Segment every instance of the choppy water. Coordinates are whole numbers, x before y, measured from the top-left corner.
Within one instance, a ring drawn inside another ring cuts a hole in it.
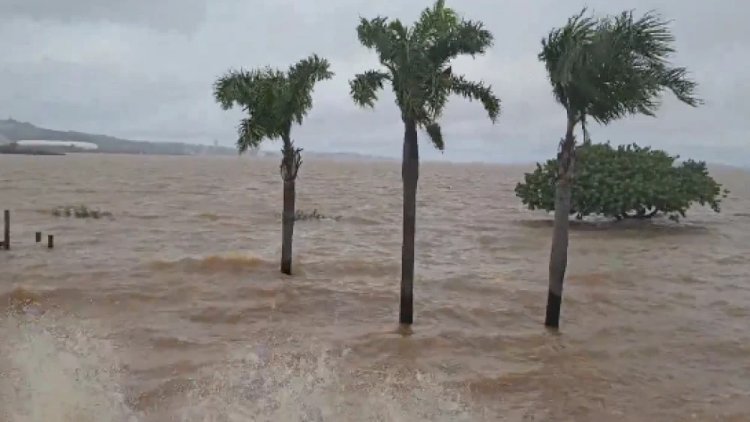
[[[423,164],[418,203],[416,318],[412,333],[397,329],[401,204],[399,163],[305,161],[298,185],[298,208],[342,218],[299,222],[295,231],[295,273],[290,279],[279,274],[281,186],[275,159],[73,155],[64,157],[0,157],[0,207],[13,209],[13,249],[0,255],[0,421],[116,421],[499,421],[750,421],[750,174],[724,169],[715,174],[733,191],[720,215],[696,208],[684,223],[574,225],[560,335],[542,329],[546,291],[546,270],[551,228],[548,217],[522,209],[512,191],[525,168],[461,164]],[[83,204],[113,212],[114,220],[55,217],[49,210],[66,204]],[[56,235],[56,248],[51,251],[33,242],[35,230]]]

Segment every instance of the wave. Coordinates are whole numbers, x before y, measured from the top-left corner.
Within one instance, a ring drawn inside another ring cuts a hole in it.
[[[42,290],[32,290],[21,286],[17,286],[8,291],[0,294],[0,311],[12,314],[40,315],[44,313],[51,303],[60,300],[65,301],[66,299],[80,296],[81,292],[77,289],[65,288]]]
[[[400,261],[394,259],[387,261],[372,259],[329,259],[324,261],[306,262],[302,264],[307,271],[313,270],[325,274],[335,274],[348,277],[354,275],[363,276],[382,277],[389,274],[398,274],[400,270]]]
[[[245,272],[272,264],[270,262],[256,256],[236,253],[237,254],[219,255],[213,255],[200,258],[188,257],[173,261],[158,260],[149,263],[149,267],[154,270],[161,271],[175,271],[192,272],[211,273],[232,272],[230,273]]]
[[[42,299],[40,294],[21,287],[17,287],[6,293],[0,294],[0,304],[7,312],[16,313],[25,313],[28,308],[41,306],[40,305]]]
[[[186,422],[305,421],[481,421],[477,406],[471,406],[460,389],[448,389],[431,375],[417,370],[389,368],[378,369],[346,368],[348,349],[335,351],[298,339],[286,339],[276,335],[235,350],[211,366],[189,367],[147,391],[128,397],[128,369],[117,360],[121,349],[97,335],[97,331],[82,321],[56,316],[33,321],[10,317],[0,322],[0,331],[4,340],[0,345],[0,404],[0,420],[12,422],[144,422],[170,420]]]
[[[30,321],[10,316],[1,323],[0,330],[4,341],[0,345],[0,392],[0,420],[11,422],[92,422],[96,421],[129,422],[139,421],[137,413],[128,407],[119,378],[119,365],[113,360],[114,350],[108,342],[98,340],[77,324],[59,324],[53,320]]]
[[[400,371],[393,369],[347,371],[343,364],[346,352],[341,353],[310,347],[304,351],[291,352],[268,345],[260,345],[242,352],[229,363],[212,370],[191,385],[186,395],[175,400],[173,405],[182,421],[191,422],[219,420],[233,422],[252,420],[260,422],[283,421],[424,421],[473,421],[482,420],[472,414],[470,407],[459,392],[445,389],[432,376],[416,371]]]

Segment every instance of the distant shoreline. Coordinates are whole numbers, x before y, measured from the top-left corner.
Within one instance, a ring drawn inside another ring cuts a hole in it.
[[[231,155],[236,154],[236,149],[220,146],[216,142],[212,145],[177,142],[151,142],[147,141],[122,139],[106,135],[94,134],[82,132],[56,130],[39,127],[27,122],[23,122],[12,119],[6,120],[0,120],[0,149],[10,148],[8,144],[19,141],[47,140],[65,142],[77,142],[93,144],[98,147],[97,153],[118,154],[122,153],[140,155],[225,155]]]
[[[7,147],[8,146],[0,146],[0,154],[9,155],[25,155],[48,156],[62,156],[66,155],[65,153],[49,151],[41,150],[33,150],[25,149],[19,150]]]
[[[280,159],[280,154],[273,152],[261,152],[257,155],[243,154],[216,154],[154,153],[121,152],[101,151],[93,151],[62,153],[49,153],[45,151],[30,152],[26,151],[20,152],[4,152],[0,145],[0,155],[59,156],[72,156],[79,155],[94,156],[98,155],[151,157],[194,157],[217,158],[234,158],[251,160],[273,160]],[[323,153],[311,151],[303,154],[303,160],[317,161],[315,160],[349,163],[358,163],[375,162],[401,164],[401,159],[382,156],[374,156],[346,153]],[[517,168],[532,168],[538,163],[533,161],[523,162],[464,161],[450,161],[423,159],[422,165],[463,165],[512,167]],[[706,162],[710,169],[750,172],[750,168],[717,162]]]

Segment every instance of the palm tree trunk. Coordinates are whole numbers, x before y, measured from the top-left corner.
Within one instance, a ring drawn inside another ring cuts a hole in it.
[[[575,138],[573,132],[576,122],[574,118],[569,117],[565,138],[562,142],[558,156],[558,179],[556,183],[554,225],[549,266],[549,287],[545,323],[546,327],[558,328],[561,308],[563,285],[567,264],[567,257],[569,238],[569,217],[571,206],[571,186],[574,167],[574,156]]]
[[[281,272],[291,276],[292,258],[292,246],[295,217],[295,179],[288,181],[284,181],[283,194],[282,234],[282,245]]]
[[[419,157],[416,124],[413,120],[405,119],[405,133],[404,137],[402,171],[403,191],[403,232],[400,312],[399,320],[401,324],[413,324],[413,287],[415,259],[416,202],[417,187],[419,172]]]
[[[281,272],[288,275],[292,274],[292,246],[295,217],[295,205],[296,191],[295,187],[297,172],[301,164],[300,153],[301,150],[294,148],[292,143],[288,136],[283,137],[284,145],[282,151],[282,162],[280,168],[283,181],[283,202],[282,225],[282,243]]]

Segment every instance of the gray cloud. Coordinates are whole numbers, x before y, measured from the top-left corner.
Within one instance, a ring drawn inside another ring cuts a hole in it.
[[[80,0],[3,0],[0,4],[0,16],[32,19],[40,21],[54,21],[74,25],[84,22],[99,21],[130,25],[139,25],[164,30],[192,31],[202,23],[205,17],[207,0],[126,0],[122,1]]]
[[[211,99],[212,80],[229,68],[270,65],[284,67],[314,51],[332,60],[336,79],[320,84],[315,93],[315,106],[304,125],[295,129],[294,137],[309,150],[345,150],[397,156],[400,151],[401,126],[391,93],[384,92],[375,110],[357,109],[349,99],[347,80],[355,73],[377,65],[374,55],[358,44],[354,30],[359,16],[387,15],[411,22],[429,2],[342,0],[309,1],[299,0],[148,0],[123,2],[86,0],[0,0],[0,109],[0,114],[55,128],[94,131],[141,139],[232,143],[239,111],[223,112]],[[475,60],[461,58],[454,67],[469,77],[491,83],[503,101],[503,113],[496,125],[492,125],[477,104],[455,99],[448,106],[443,121],[448,147],[443,156],[425,146],[426,158],[465,160],[526,161],[551,157],[564,126],[564,115],[552,98],[544,70],[536,58],[541,37],[581,8],[584,2],[537,1],[449,0],[466,17],[483,20],[497,38],[490,53]],[[643,117],[629,118],[606,127],[592,127],[594,139],[622,143],[635,141],[696,158],[738,164],[750,164],[747,141],[750,88],[744,69],[750,68],[750,31],[744,22],[750,20],[750,5],[738,0],[722,2],[723,8],[701,0],[635,0],[627,5],[641,11],[656,9],[675,21],[672,26],[678,41],[675,61],[690,68],[707,105],[695,110],[666,97],[657,119]],[[612,0],[587,1],[596,13],[617,13],[623,4]]]

